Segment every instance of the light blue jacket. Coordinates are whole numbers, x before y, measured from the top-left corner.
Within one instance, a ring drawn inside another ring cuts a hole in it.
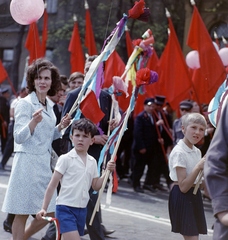
[[[33,113],[42,107],[34,91],[27,96],[19,101],[15,108],[15,114],[14,137],[14,152],[26,152],[32,154],[42,154],[47,152],[47,151],[51,152],[51,147],[52,141],[56,139],[61,137],[61,133],[59,132],[57,127],[55,126],[56,122],[56,118],[53,109],[47,101],[47,110],[43,109],[42,114],[43,118],[41,122],[38,123],[32,135],[29,128],[29,122],[31,121]]]

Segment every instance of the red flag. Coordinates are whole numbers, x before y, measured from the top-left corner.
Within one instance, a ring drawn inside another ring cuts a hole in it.
[[[16,96],[17,96],[17,92],[16,92],[14,87],[8,75],[8,74],[5,69],[3,65],[1,59],[0,62],[0,83],[2,83],[7,79],[10,85],[12,90],[15,95]]]
[[[85,117],[89,119],[95,124],[99,123],[104,116],[105,115],[100,108],[97,101],[95,93],[92,91],[90,91],[86,97],[81,101],[80,106],[81,111],[84,116]]]
[[[129,96],[126,98],[125,94],[123,94],[119,96],[116,97],[117,101],[118,101],[119,107],[123,112],[125,112],[129,106],[130,101],[132,93],[133,88],[132,83],[133,82],[129,81],[128,92]]]
[[[127,29],[125,30],[126,36],[126,45],[128,57],[130,57],[134,49],[130,35],[129,30]]]
[[[160,59],[159,72],[159,78],[158,83],[155,83],[156,86],[159,85],[159,92],[156,93],[166,96],[166,99],[170,104],[173,110],[178,109],[179,103],[183,98],[186,94],[186,92],[190,90],[192,86],[187,66],[177,37],[175,31],[173,24],[170,17],[168,17],[169,26],[170,32],[169,36],[168,41]]]
[[[85,45],[88,49],[88,52],[90,56],[93,55],[97,55],[96,45],[93,32],[92,26],[88,4],[86,6],[86,22],[85,39]]]
[[[134,112],[134,116],[137,116],[144,108],[144,101],[147,97],[148,98],[152,97],[156,95],[158,91],[158,83],[154,83],[152,84],[151,84],[143,86],[143,94],[140,94],[139,92],[138,97],[135,105]],[[151,57],[149,59],[147,63],[147,67],[152,70],[158,72],[159,66],[159,59],[155,50],[156,49],[153,49],[153,53]]]
[[[25,47],[28,49],[29,53],[29,64],[31,64],[33,60],[37,59],[41,57],[42,57],[42,51],[41,42],[40,42],[38,30],[36,22],[34,22],[29,25],[29,29],[25,44]]]
[[[201,69],[200,68],[198,69],[192,69],[192,78],[191,76],[193,87],[191,99],[195,101],[200,104],[201,103],[209,103],[211,99],[209,96],[207,91],[202,91],[202,89],[207,89],[207,81],[204,81],[203,77],[201,73]]]
[[[201,81],[205,81],[204,87],[205,85],[204,91],[206,91],[209,99],[213,98],[219,87],[223,82],[226,77],[225,69],[219,56],[212,42],[212,40],[204,24],[196,6],[195,5],[188,35],[187,44],[189,46],[193,49],[199,51],[200,65],[200,70],[202,78]]]
[[[0,62],[0,83],[4,82],[8,76],[8,75],[3,65],[1,59]]]
[[[103,86],[101,87],[105,88],[109,88],[112,85],[113,81],[113,76],[121,76],[123,73],[125,69],[125,65],[123,61],[117,52],[116,53],[115,49],[108,59],[105,64],[105,68],[104,77],[105,80]],[[121,110],[125,111],[129,105],[130,100],[130,96],[129,96],[126,98],[125,94],[123,94],[119,96],[116,96],[116,100],[118,101],[119,106],[121,109]],[[132,89],[131,85],[129,89],[128,87],[128,91],[129,95],[131,95]]]
[[[123,61],[117,52],[116,53],[115,49],[108,59],[105,64],[104,79],[104,83],[102,87],[105,88],[109,88],[112,84],[112,77],[115,76],[121,76],[123,73],[125,69],[125,65]]]
[[[76,72],[84,72],[84,69],[85,59],[81,43],[79,31],[78,26],[78,24],[76,20],[74,23],[74,28],[72,34],[72,35],[68,49],[69,52],[71,52],[70,63],[71,61],[71,73]]]
[[[153,48],[153,53],[151,57],[149,59],[147,65],[148,68],[154,71],[158,71],[158,67],[159,59],[155,50]]]
[[[45,8],[43,16],[43,25],[42,40],[42,56],[45,57],[46,49],[46,45],[48,37],[48,14],[46,8]]]

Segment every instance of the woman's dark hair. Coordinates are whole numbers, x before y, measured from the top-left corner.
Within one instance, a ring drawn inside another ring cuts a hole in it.
[[[86,118],[84,118],[77,120],[73,121],[71,129],[72,134],[75,129],[76,129],[80,131],[84,131],[87,135],[88,134],[90,133],[91,137],[95,137],[93,136],[96,135],[97,131],[97,127],[96,126],[93,122]]]
[[[35,89],[34,80],[37,78],[41,71],[45,70],[49,70],[51,71],[51,75],[52,83],[47,95],[52,96],[54,96],[58,90],[59,86],[60,79],[60,75],[58,70],[57,67],[48,60],[43,58],[40,58],[32,62],[32,64],[28,67],[27,72],[26,81],[27,79],[27,86],[29,93],[30,93],[36,90]]]

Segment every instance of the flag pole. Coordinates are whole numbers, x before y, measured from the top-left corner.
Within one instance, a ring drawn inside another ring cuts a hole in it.
[[[130,104],[127,110],[126,115],[124,119],[124,121],[121,128],[118,139],[116,144],[112,155],[110,161],[113,162],[118,150],[119,146],[120,143],[127,124],[127,122],[131,112],[131,107]],[[110,173],[110,170],[107,170],[105,174],[105,176],[101,189],[100,189],[97,201],[92,215],[90,220],[89,225],[92,225],[94,217],[95,217],[95,213],[98,211],[101,197],[105,187],[107,181]],[[135,93],[135,89],[136,89],[134,86],[132,93],[133,94]]]
[[[125,118],[121,128],[117,142],[115,146],[114,151],[111,157],[110,161],[113,161],[114,163],[114,159],[117,153],[120,142],[122,138],[123,133],[125,130],[126,125],[131,112],[131,106],[129,105],[128,109],[127,109]],[[137,46],[135,46],[134,50],[131,55],[126,65],[124,73],[121,76],[121,78],[123,78],[131,68],[133,64],[136,60],[143,50],[141,47]],[[100,200],[106,184],[108,178],[110,173],[110,171],[107,171],[104,179],[103,184],[99,192],[98,198],[92,215],[90,220],[89,225],[92,225],[93,220],[95,216],[95,213],[100,210],[99,209]],[[135,94],[136,88],[134,85],[132,92],[132,95]]]
[[[15,96],[17,97],[17,93],[8,75],[7,74],[7,79]]]

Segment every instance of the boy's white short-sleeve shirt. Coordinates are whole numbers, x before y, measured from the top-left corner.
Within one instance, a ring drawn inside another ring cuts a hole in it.
[[[91,186],[93,179],[98,177],[98,173],[97,164],[96,160],[88,154],[87,155],[86,166],[84,163],[75,150],[76,149],[72,149],[71,151],[66,154],[61,155],[58,160],[56,165],[55,170],[63,175],[61,182],[61,186],[59,194],[56,200],[56,205],[63,205],[80,208],[85,208],[89,200],[89,190]]]
[[[201,154],[200,150],[193,145],[193,147],[192,149],[187,146],[182,139],[180,140],[179,140],[177,144],[173,149],[170,154],[169,159],[169,168],[170,174],[169,174],[172,181],[178,181],[176,171],[176,167],[181,167],[186,168],[186,172],[188,176],[192,171],[193,169],[196,165],[201,159]],[[197,182],[197,178],[196,177],[195,183]]]

